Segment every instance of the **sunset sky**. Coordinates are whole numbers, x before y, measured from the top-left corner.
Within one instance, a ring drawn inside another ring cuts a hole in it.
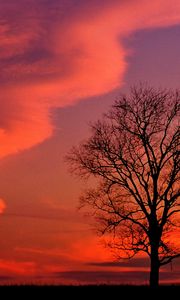
[[[110,106],[121,92],[127,92],[130,86],[144,80],[157,87],[180,88],[180,0],[12,0],[0,0],[0,170],[0,284],[7,282],[88,283],[112,282],[135,283],[148,283],[148,262],[146,258],[140,257],[129,262],[123,261],[112,263],[114,259],[109,251],[103,248],[100,240],[92,230],[86,217],[77,210],[78,199],[84,189],[84,183],[70,174],[63,158],[71,148],[89,135],[89,123],[98,119]],[[176,260],[171,267],[167,266],[162,269],[161,282],[180,282],[180,261]]]

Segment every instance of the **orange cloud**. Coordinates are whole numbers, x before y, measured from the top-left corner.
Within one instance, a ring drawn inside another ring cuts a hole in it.
[[[106,4],[102,10],[96,9],[96,5],[89,10],[90,3],[84,8],[82,17],[79,13],[64,23],[56,16],[56,20],[48,29],[43,24],[48,24],[47,15],[39,14],[33,1],[33,18],[26,12],[21,24],[16,20],[15,25],[10,21],[0,25],[0,33],[2,49],[0,53],[0,59],[3,60],[1,77],[1,99],[2,109],[0,113],[0,157],[1,157],[27,149],[43,141],[52,135],[54,130],[51,119],[51,109],[55,107],[61,107],[75,103],[78,99],[105,93],[118,87],[123,84],[123,77],[127,67],[126,58],[127,51],[123,44],[122,39],[138,30],[149,28],[162,27],[180,24],[180,4],[178,0],[165,1],[161,0],[153,1],[142,0],[138,1],[113,1],[110,6]]]

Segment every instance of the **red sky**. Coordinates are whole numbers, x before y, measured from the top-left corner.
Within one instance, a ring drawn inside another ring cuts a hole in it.
[[[179,88],[180,68],[180,0],[110,0],[17,0],[0,0],[0,87],[1,91],[0,104],[0,229],[1,240],[0,261],[0,283],[15,281],[72,282],[135,282],[148,282],[147,261],[140,258],[128,264],[124,262],[114,265],[106,263],[113,260],[109,252],[104,250],[98,239],[91,230],[86,219],[77,211],[78,199],[84,185],[69,174],[64,161],[64,156],[70,148],[88,135],[88,123],[98,118],[112,104],[119,92],[128,90],[131,85],[141,81],[147,81],[156,86]],[[161,281],[180,281],[180,269],[179,262],[175,262],[173,272],[168,267],[162,271]]]

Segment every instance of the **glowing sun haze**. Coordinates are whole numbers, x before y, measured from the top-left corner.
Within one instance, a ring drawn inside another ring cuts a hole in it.
[[[0,199],[0,214],[3,213],[6,208],[6,205],[3,199]]]
[[[50,111],[54,107],[63,107],[74,103],[79,99],[105,93],[123,85],[123,77],[127,68],[126,55],[128,51],[123,44],[123,39],[137,30],[158,27],[170,26],[180,23],[180,1],[147,1],[143,0],[137,1],[90,1],[77,1],[78,8],[73,7],[74,1],[28,1],[19,1],[15,3],[10,0],[5,3],[0,2],[1,10],[0,36],[1,42],[0,62],[1,70],[1,82],[0,141],[1,146],[0,153],[1,157],[29,148],[43,141],[53,134],[53,128]],[[67,14],[68,7],[72,8]]]
[[[24,0],[0,0],[0,169],[0,217],[1,239],[0,264],[0,283],[7,278],[25,281],[25,275],[30,282],[37,279],[70,282],[75,278],[80,282],[85,282],[86,278],[91,282],[105,280],[106,276],[116,282],[120,280],[128,282],[136,279],[140,282],[148,280],[147,261],[141,257],[131,264],[116,264],[115,268],[106,262],[113,258],[98,242],[99,240],[90,229],[87,220],[76,209],[82,184],[71,178],[62,159],[72,146],[88,135],[88,122],[95,120],[100,116],[123,88],[128,89],[130,84],[152,78],[168,87],[171,83],[178,86],[180,75],[179,44],[180,28],[180,0]],[[176,283],[179,279],[179,272],[174,272],[170,279]],[[162,276],[164,282],[170,278],[166,268]],[[162,45],[157,42],[160,38]],[[136,269],[140,270],[134,275]]]

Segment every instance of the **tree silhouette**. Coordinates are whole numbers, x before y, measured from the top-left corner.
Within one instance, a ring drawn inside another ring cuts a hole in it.
[[[100,120],[91,126],[91,137],[77,147],[74,147],[67,157],[73,172],[83,176],[93,175],[98,181],[98,187],[87,190],[81,200],[81,204],[90,206],[97,221],[99,231],[112,237],[108,243],[110,247],[117,250],[120,257],[126,257],[130,258],[141,251],[149,255],[150,261],[150,287],[159,286],[159,268],[163,265],[167,264],[180,255],[180,250],[173,241],[172,235],[178,228],[178,220],[180,213],[180,190],[179,186],[180,172],[180,158],[179,154],[180,136],[179,122],[180,108],[180,91],[162,90],[142,85],[138,87],[133,87],[129,95],[121,95],[106,115]]]

